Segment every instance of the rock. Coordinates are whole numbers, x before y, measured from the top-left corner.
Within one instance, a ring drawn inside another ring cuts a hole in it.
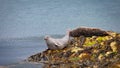
[[[106,52],[105,56],[107,56],[107,57],[114,52],[109,51],[107,52]]]
[[[100,54],[98,57],[99,60],[101,61],[105,58],[103,54]]]
[[[77,43],[81,45],[79,46],[82,47],[85,42],[86,38],[84,36],[80,36],[79,38],[80,40],[79,41],[81,42]]]
[[[79,56],[80,59],[82,60],[86,59],[90,59],[91,58],[90,54],[86,53],[81,53]]]
[[[106,32],[108,31],[101,30],[96,28],[88,28],[82,27],[84,28],[81,27],[76,29],[75,29],[71,31],[70,32],[70,36],[75,37],[83,36],[87,37],[96,36],[105,36],[110,35]]]
[[[75,47],[76,48],[72,48],[71,52],[75,52],[76,54],[76,52],[84,50],[85,49],[81,48]]]
[[[115,42],[111,42],[110,45],[113,52],[118,52],[118,50],[117,46],[118,46],[117,42],[113,41]]]
[[[120,55],[120,34],[118,33],[104,31],[99,29],[87,28],[77,28],[79,29],[75,30],[75,34],[73,29],[73,31],[71,31],[72,40],[69,41],[68,46],[62,49],[48,49],[40,53],[33,55],[28,58],[28,61],[33,62],[40,62],[38,63],[44,62],[44,64],[48,64],[48,67],[51,68],[56,67],[54,68],[59,68],[60,66],[63,68],[64,67],[66,68],[66,65],[70,66],[67,68],[73,68],[73,65],[76,68],[76,67],[85,68],[109,68],[112,64],[116,64],[116,63],[118,64],[114,66],[117,67],[119,67]],[[109,34],[104,34],[107,33]],[[60,65],[64,65],[62,66]]]

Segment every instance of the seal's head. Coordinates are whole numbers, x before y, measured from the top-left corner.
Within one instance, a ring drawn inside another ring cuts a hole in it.
[[[44,40],[48,40],[50,36],[46,35],[44,38]]]

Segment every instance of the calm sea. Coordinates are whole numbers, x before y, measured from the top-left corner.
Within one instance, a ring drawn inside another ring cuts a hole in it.
[[[3,39],[0,40],[0,67],[1,65],[6,66],[12,65],[16,64],[14,65],[18,64],[19,67],[19,63],[23,62],[25,60],[30,56],[37,53],[41,52],[47,49],[47,48],[46,44],[44,40],[44,36],[40,36],[42,37],[34,37],[20,38]],[[64,35],[51,35],[52,37],[59,38],[63,36]],[[23,67],[25,66],[23,65],[31,66],[31,65],[32,64],[26,63],[22,65],[21,63],[22,68]],[[33,66],[34,66],[36,65],[32,65]]]
[[[44,50],[47,48],[42,37],[38,38],[34,38],[22,39],[8,39],[0,40],[0,65],[8,65],[20,62],[24,60],[28,57],[33,54],[35,54]]]

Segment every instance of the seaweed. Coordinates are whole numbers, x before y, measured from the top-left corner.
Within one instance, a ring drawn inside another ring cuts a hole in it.
[[[32,62],[37,62],[46,64],[42,67],[45,68],[54,68],[52,67],[57,68],[86,68],[84,67],[89,68],[120,68],[120,34],[118,33],[113,32],[113,34],[111,31],[111,35],[109,32],[110,35],[104,36],[96,36],[86,37],[82,35],[82,36],[77,37],[73,37],[72,40],[71,40],[66,48],[59,50],[46,50],[40,53],[33,55],[29,57],[28,57],[27,61]]]

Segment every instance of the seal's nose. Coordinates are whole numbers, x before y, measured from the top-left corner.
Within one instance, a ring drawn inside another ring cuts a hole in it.
[[[44,40],[48,40],[49,38],[49,36],[45,36],[44,39]]]
[[[47,38],[44,38],[44,40],[47,40]]]

